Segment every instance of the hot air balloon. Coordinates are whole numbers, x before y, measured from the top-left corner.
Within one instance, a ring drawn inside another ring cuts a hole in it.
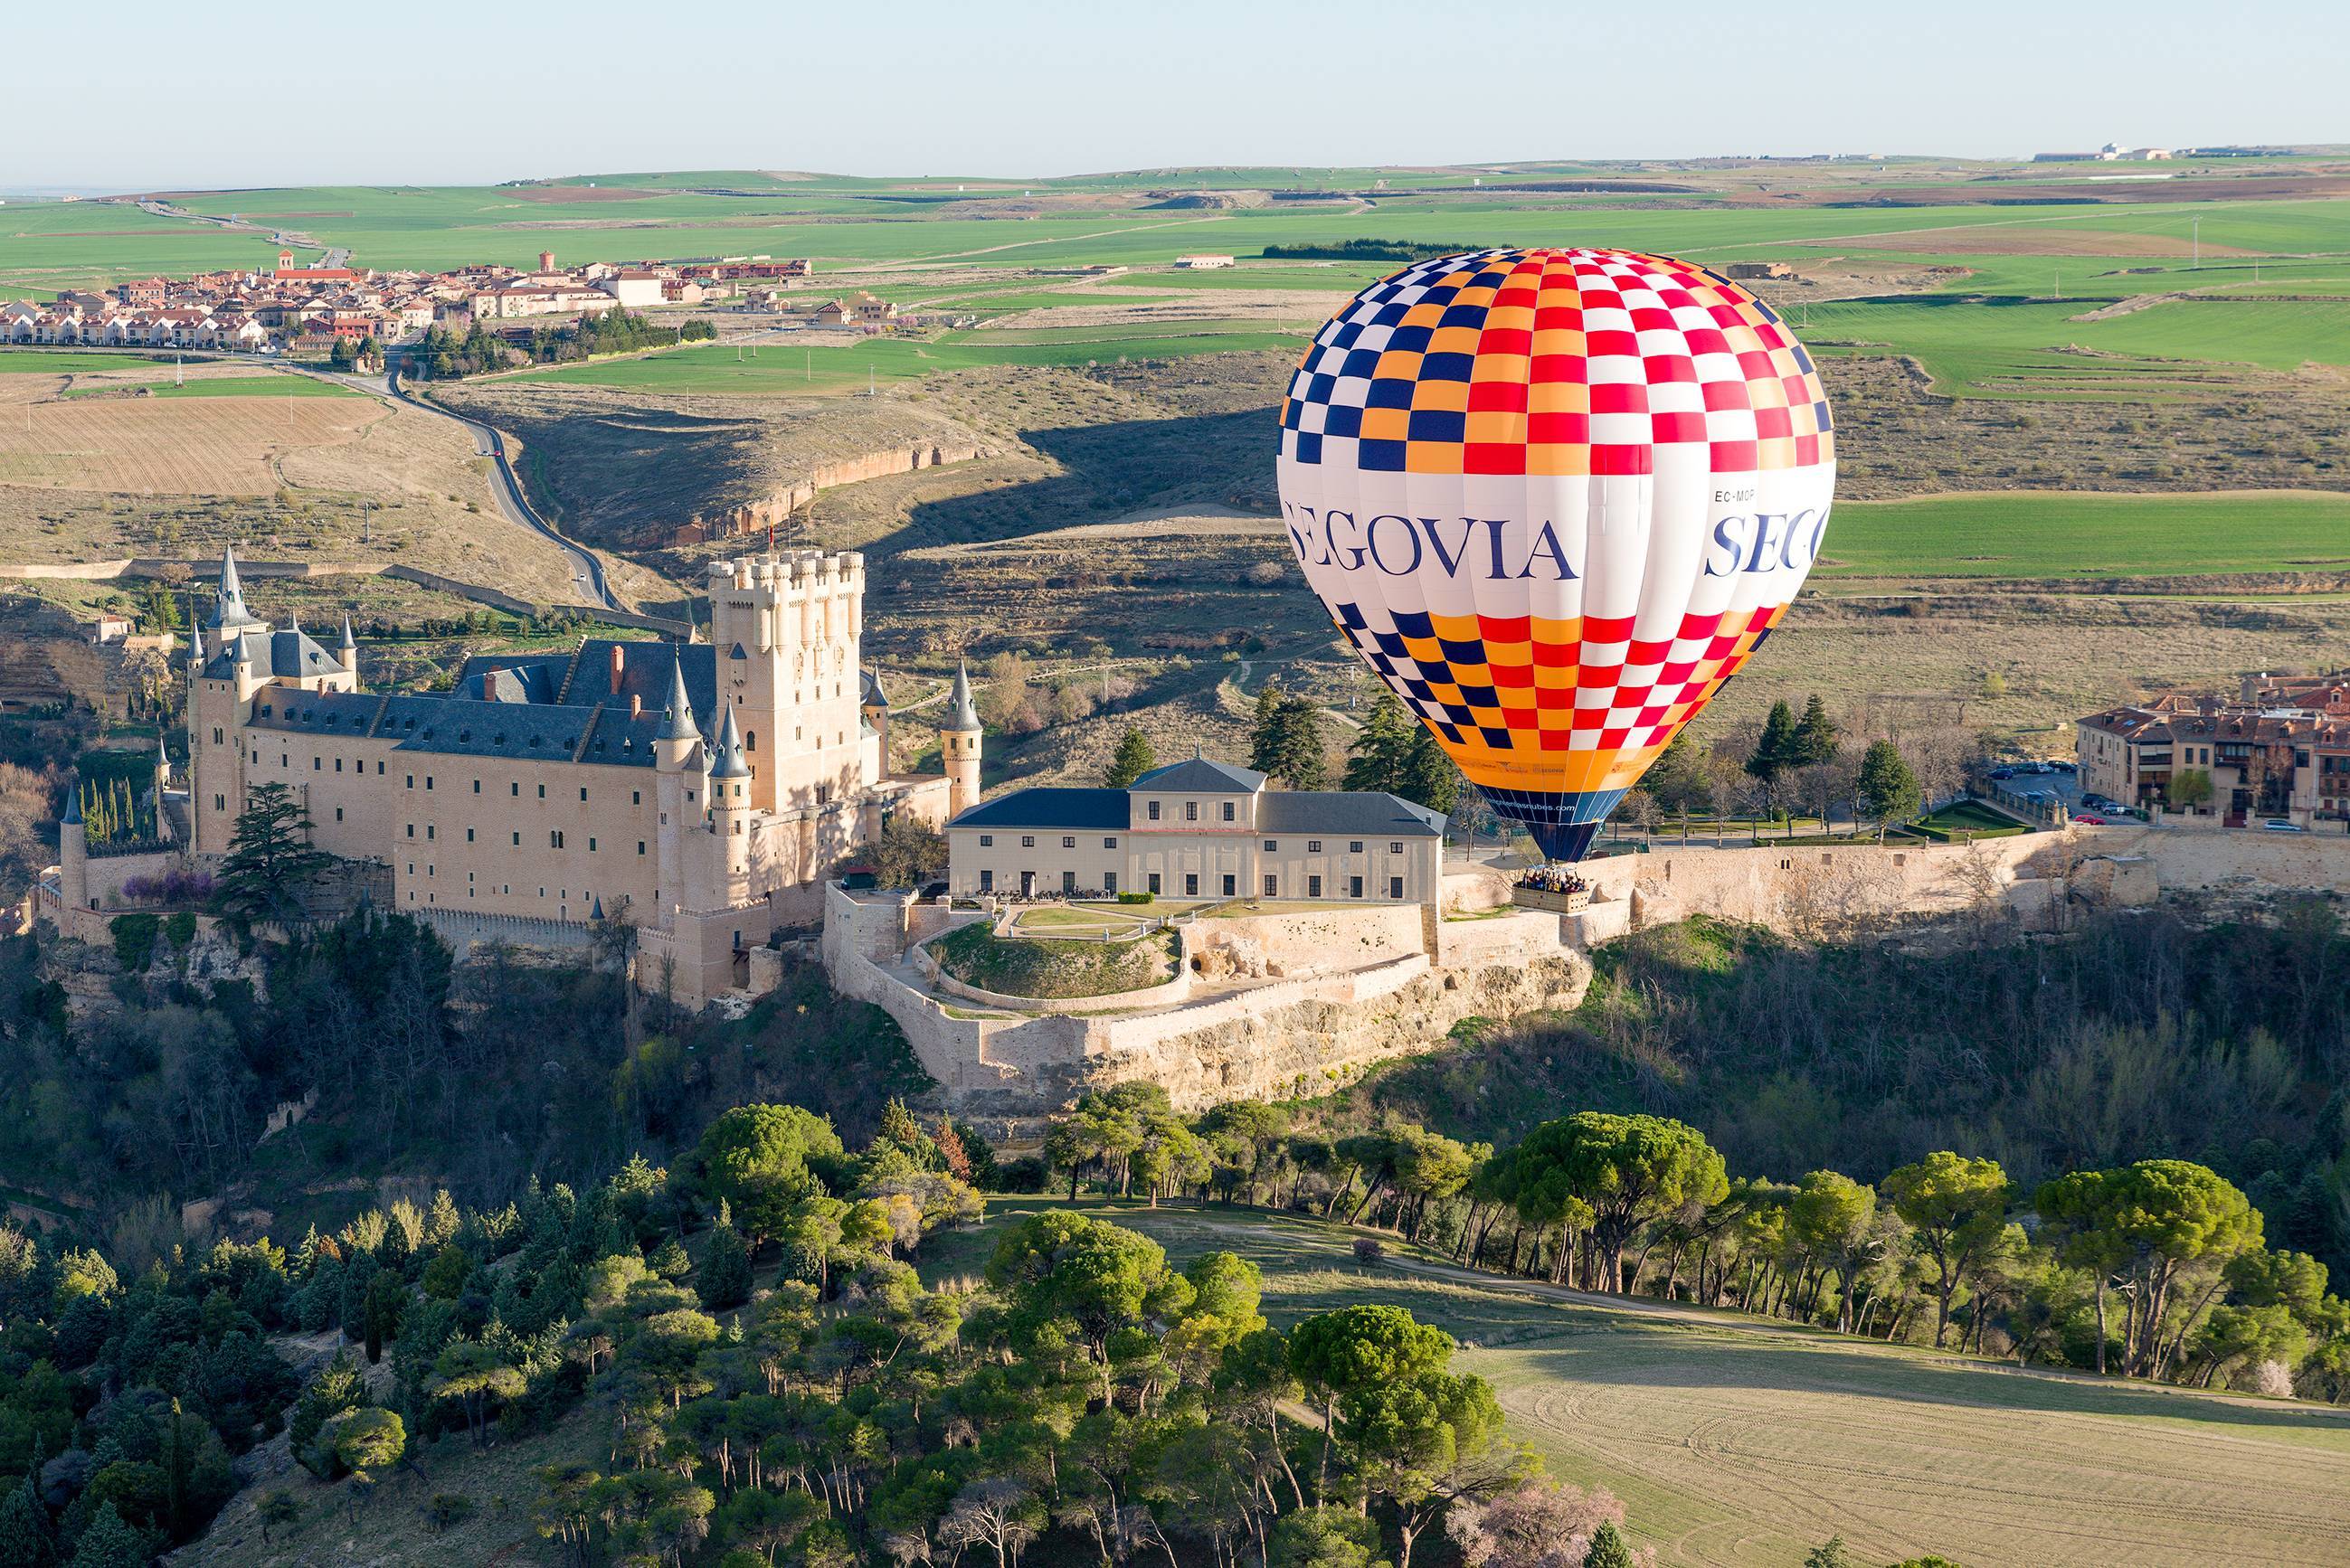
[[[1309,582],[1356,652],[1429,727],[1499,815],[1522,824],[1552,860],[1579,860],[1627,789],[1770,635],[1817,557],[1830,507],[1835,464],[1829,411],[1811,359],[1773,308],[1717,272],[1664,256],[1605,249],[1495,249],[1424,260],[1366,289],[1319,329],[1297,367],[1283,407],[1278,480],[1286,530]]]

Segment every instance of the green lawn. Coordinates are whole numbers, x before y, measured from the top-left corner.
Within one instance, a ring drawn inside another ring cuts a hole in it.
[[[0,373],[55,375],[154,368],[171,363],[170,359],[108,351],[57,350],[13,348],[0,350]]]
[[[760,345],[757,354],[719,344],[528,373],[515,379],[620,388],[655,392],[772,395],[855,390],[869,380],[909,380],[936,371],[1003,364],[1079,366],[1136,358],[1161,358],[1231,350],[1300,348],[1305,336],[1245,327],[1219,331],[1217,323],[1201,323],[1178,332],[1161,328],[1124,333],[1106,327],[1074,333],[972,331],[950,333],[936,340],[878,337],[837,347],[802,347],[786,341]]]
[[[1648,1315],[1591,1298],[1571,1303],[1543,1300],[1497,1281],[1465,1283],[1354,1263],[1346,1229],[1243,1210],[1084,1199],[1081,1208],[1153,1235],[1179,1264],[1209,1250],[1246,1255],[1265,1273],[1264,1312],[1278,1325],[1360,1301],[1394,1303],[1450,1331],[1467,1346],[1459,1364],[1494,1383],[1516,1436],[1537,1449],[1554,1475],[1612,1490],[1627,1503],[1635,1542],[1655,1547],[1667,1568],[1790,1568],[1833,1532],[1869,1564],[1937,1551],[1973,1568],[2046,1568],[2050,1563],[2191,1568],[2216,1562],[2316,1563],[2339,1560],[2340,1521],[2350,1507],[2350,1413],[2297,1405],[2234,1402],[2164,1387],[2018,1376],[2000,1366],[1822,1334],[1776,1330],[1731,1314]],[[1003,1227],[1059,1202],[1054,1198],[996,1197],[983,1229],[932,1238],[920,1264],[932,1281],[980,1274]]]
[[[289,373],[200,379],[175,385],[155,385],[152,395],[162,397],[328,397],[365,398],[368,394],[346,385],[308,376]]]
[[[2343,569],[2350,565],[2350,496],[2287,492],[2129,495],[2020,492],[1894,502],[1846,502],[1835,508],[1819,569],[1824,577],[1906,576],[2061,578]]]

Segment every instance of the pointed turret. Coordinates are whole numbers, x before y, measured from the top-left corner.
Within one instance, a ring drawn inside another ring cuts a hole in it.
[[[966,664],[960,661],[950,698],[948,715],[940,725],[943,764],[949,785],[948,815],[950,820],[979,803],[982,727],[972,696]]]
[[[61,821],[64,826],[81,826],[84,820],[80,805],[80,790],[78,783],[69,793],[66,813]]]
[[[349,615],[347,610],[342,617],[340,648],[347,655],[356,651],[356,641]]]
[[[191,635],[189,665],[192,671],[201,671],[205,662],[205,639],[203,626],[199,624],[192,628]]]
[[[159,732],[157,760],[155,776],[155,786],[160,791],[169,788],[172,781],[172,765],[167,745]]]
[[[682,659],[673,658],[671,681],[658,737],[662,740],[698,739],[699,733],[682,673]]]
[[[260,625],[249,612],[244,599],[241,580],[237,572],[232,546],[224,548],[215,609],[211,624],[214,629],[225,635],[243,628]]]
[[[751,777],[752,770],[746,760],[733,707],[728,704],[716,743],[716,752],[711,774],[712,780],[743,780]]]
[[[967,664],[959,661],[958,670],[951,693],[948,716],[940,728],[943,731],[977,732],[982,729],[968,680]]]

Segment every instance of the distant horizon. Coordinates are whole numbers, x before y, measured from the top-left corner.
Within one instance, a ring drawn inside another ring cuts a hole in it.
[[[530,10],[416,0],[391,26],[364,11],[308,14],[292,53],[227,32],[220,61],[195,65],[185,49],[125,47],[103,72],[18,71],[0,106],[0,188],[84,194],[398,184],[471,187],[553,171],[782,169],[917,179],[949,163],[1033,179],[1179,166],[1459,166],[1494,161],[1493,149],[1551,147],[1598,162],[1947,148],[1936,156],[2005,160],[2105,143],[2320,145],[2350,137],[2334,75],[2350,52],[2350,5],[2284,0],[2239,25],[2190,0],[2145,0],[2120,27],[2106,15],[2012,0],[1987,0],[1960,18],[1887,10],[1874,0],[1816,0],[1799,13],[1762,13],[1721,0],[1685,0],[1668,14],[1496,0],[1471,16],[1437,16],[1402,0],[1352,0],[1343,8],[1243,0],[1191,0],[1179,14],[1048,0],[913,1],[847,29],[811,27],[788,11],[728,16],[723,28],[611,0],[575,0],[556,26]],[[118,39],[180,36],[186,14],[165,0],[117,0],[107,24]]]
[[[2109,141],[2128,150],[2212,147],[2259,148],[2281,157],[2350,157],[2350,143],[2215,139],[2122,141],[2107,136],[2094,143],[2042,146],[2029,151],[2000,153],[1818,148],[1806,151],[1722,152],[1603,157],[1558,153],[1449,161],[1418,160],[1357,161],[1337,162],[1186,161],[1045,172],[858,171],[694,161],[668,165],[452,179],[261,180],[213,184],[152,181],[113,184],[0,183],[0,201],[28,203],[70,200],[99,201],[171,193],[221,195],[301,189],[492,189],[527,184],[564,184],[689,173],[802,176],[810,181],[876,180],[904,183],[977,182],[1000,184],[1116,179],[1166,171],[1170,178],[1209,170],[1239,171],[1457,171],[1465,174],[1508,172],[1562,165],[1624,169],[1678,165],[1815,161],[2029,164],[2036,154],[2097,151]]]

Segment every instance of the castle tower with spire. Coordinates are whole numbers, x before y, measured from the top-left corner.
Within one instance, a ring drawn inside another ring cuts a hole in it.
[[[940,727],[943,764],[949,784],[948,821],[978,804],[981,796],[980,771],[983,729],[972,696],[966,663],[959,663],[945,717]]]

